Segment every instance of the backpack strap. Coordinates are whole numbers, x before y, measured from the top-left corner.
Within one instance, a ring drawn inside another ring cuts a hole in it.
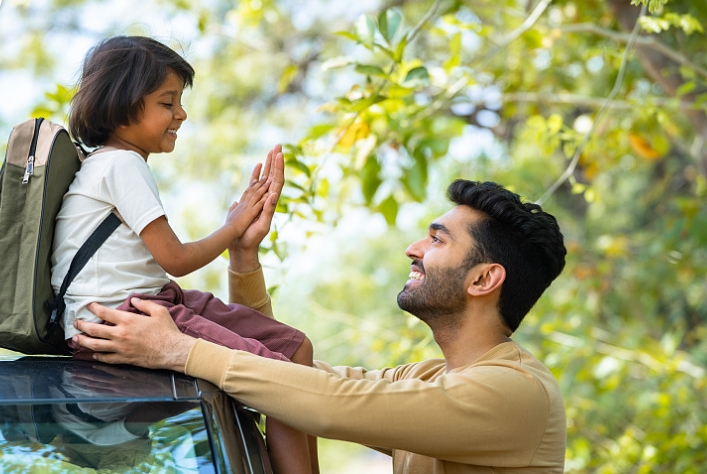
[[[52,333],[56,327],[65,310],[65,306],[64,297],[68,288],[71,283],[95,253],[121,223],[120,219],[115,212],[111,212],[97,228],[93,232],[87,240],[79,249],[71,262],[70,267],[63,281],[59,292],[56,296],[54,302],[47,302],[47,305],[51,312],[51,316],[49,321],[48,334]]]

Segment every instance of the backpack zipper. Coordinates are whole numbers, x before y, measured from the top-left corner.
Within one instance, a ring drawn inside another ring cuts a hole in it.
[[[27,184],[31,175],[33,175],[34,171],[34,163],[36,150],[41,123],[43,122],[44,118],[36,118],[35,121],[35,127],[32,140],[30,146],[29,155],[27,161],[25,170],[22,181],[22,184]]]

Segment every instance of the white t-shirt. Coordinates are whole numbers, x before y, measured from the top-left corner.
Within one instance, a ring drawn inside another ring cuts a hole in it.
[[[139,236],[140,232],[151,222],[165,214],[154,178],[145,160],[137,153],[125,150],[111,149],[90,156],[83,162],[63,200],[56,222],[52,260],[52,287],[58,292],[72,260],[79,248],[112,210],[116,209],[123,222],[107,239],[77,276],[68,288],[65,299],[64,328],[67,339],[77,333],[72,324],[75,319],[99,321],[86,307],[90,302],[97,302],[110,307],[117,307],[132,293],[156,294],[170,281],[165,271],[155,260]]]

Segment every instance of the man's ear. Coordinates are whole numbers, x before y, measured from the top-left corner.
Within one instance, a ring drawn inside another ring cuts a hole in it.
[[[485,263],[475,266],[471,271],[471,281],[467,289],[468,293],[473,296],[481,296],[489,294],[500,288],[505,280],[506,274],[505,268],[501,265],[496,263]]]

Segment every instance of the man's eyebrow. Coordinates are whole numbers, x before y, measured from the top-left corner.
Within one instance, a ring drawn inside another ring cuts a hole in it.
[[[435,222],[434,222],[429,225],[429,230],[432,230],[444,233],[444,234],[453,239],[454,237],[453,235],[447,227],[443,224]]]

